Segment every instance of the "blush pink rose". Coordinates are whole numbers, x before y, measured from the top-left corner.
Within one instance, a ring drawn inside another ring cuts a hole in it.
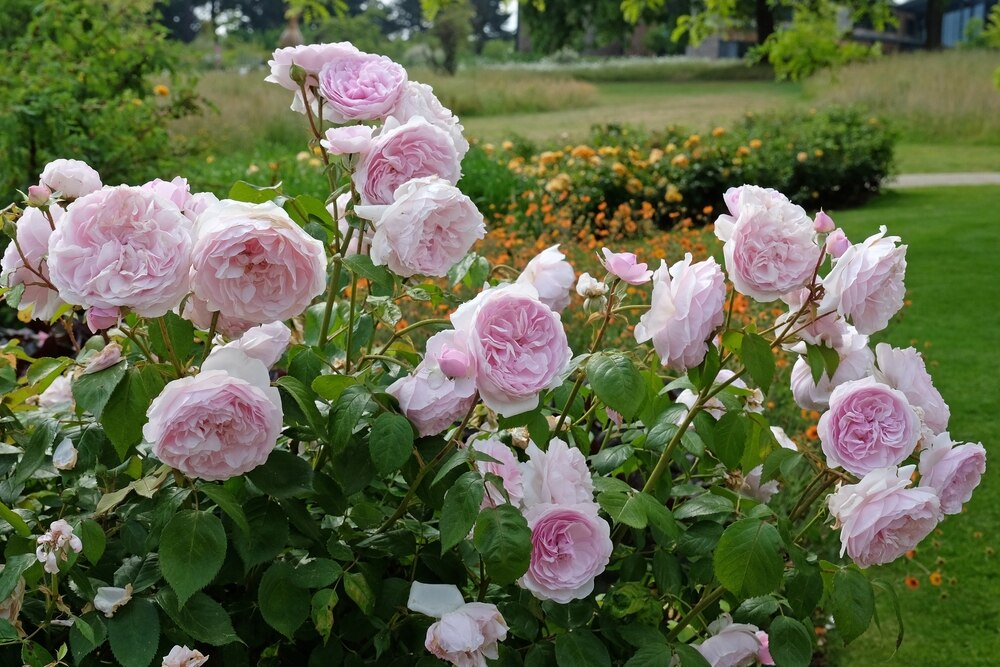
[[[576,277],[572,267],[565,259],[565,255],[559,251],[558,244],[544,250],[531,259],[515,282],[531,284],[538,292],[540,301],[548,306],[557,313],[561,313],[570,302],[570,293],[573,287]]]
[[[715,234],[724,244],[724,254],[727,271],[737,291],[761,302],[770,302],[788,293],[808,285],[817,267],[821,253],[812,222],[801,207],[791,203],[759,199],[750,203],[741,201],[739,216],[733,220],[722,216],[716,221]]]
[[[310,236],[292,220],[284,210],[273,203],[253,204],[224,200],[202,213],[197,222],[196,239],[192,254],[191,288],[196,298],[204,301],[209,312],[219,311],[224,317],[256,324],[268,323],[298,316],[325,289],[327,260],[322,243]]]
[[[102,189],[102,183],[98,172],[83,161],[70,159],[58,159],[48,163],[44,168],[39,178],[39,185],[43,185],[53,192],[58,192],[62,199],[74,200]]]
[[[27,203],[31,206],[44,206],[48,204],[53,194],[51,190],[46,185],[33,185],[28,187],[27,198]]]
[[[246,355],[263,363],[267,368],[271,368],[280,358],[287,348],[291,339],[291,331],[283,322],[278,321],[270,323],[252,327],[236,340],[214,348],[211,352],[209,358],[220,350],[233,348],[239,350]]]
[[[375,265],[384,265],[400,276],[407,277],[414,275],[445,276],[450,268],[466,255],[474,243],[485,236],[485,225],[481,214],[472,201],[455,186],[436,176],[411,180],[396,189],[393,203],[387,206],[357,206],[354,210],[359,217],[374,221],[375,230],[371,242],[371,259]]]
[[[214,314],[218,311],[212,311],[204,300],[200,299],[194,295],[189,295],[185,302],[181,316],[190,321],[197,327],[204,330],[210,330]],[[255,322],[225,315],[219,313],[216,322],[215,331],[231,338],[237,338],[252,327],[256,326]]]
[[[217,350],[202,366],[201,372],[192,377],[184,377],[170,382],[153,401],[147,412],[148,422],[143,428],[144,439],[152,444],[153,454],[161,461],[188,476],[211,481],[227,479],[250,471],[264,463],[275,446],[282,427],[283,412],[278,390],[271,386],[267,368],[259,361],[234,348]]]
[[[935,528],[941,516],[940,501],[936,491],[926,488],[908,488],[914,465],[898,469],[894,467],[877,469],[865,475],[858,484],[842,486],[828,497],[828,506],[841,531],[841,557],[845,552],[861,567],[889,563],[911,550]]]
[[[48,244],[53,231],[48,219],[39,208],[27,208],[16,223],[16,245],[12,240],[8,245],[0,262],[0,285],[7,287],[25,285],[18,307],[19,311],[31,308],[32,318],[48,321],[65,302],[59,297],[59,293],[47,284],[50,278],[47,262]],[[48,210],[58,225],[65,211],[59,205],[53,205]]]
[[[923,358],[917,350],[911,347],[905,349],[895,348],[885,343],[879,343],[875,350],[876,362],[878,366],[874,376],[880,381],[903,392],[912,406],[918,408],[922,411],[921,417],[925,424],[936,434],[947,430],[950,417],[950,409],[939,392],[933,385],[931,377],[927,372]]]
[[[44,571],[51,574],[59,574],[59,561],[67,561],[69,552],[80,553],[83,547],[81,539],[75,534],[72,526],[62,518],[51,523],[48,531],[36,538],[36,559],[43,564]]]
[[[857,333],[851,326],[851,332],[845,335],[837,352],[840,360],[831,379],[824,370],[818,383],[813,380],[812,372],[806,360],[800,357],[796,360],[791,373],[791,389],[796,404],[806,410],[826,410],[829,406],[830,397],[834,389],[845,382],[861,379],[871,374],[874,364],[874,355],[868,346],[868,337]]]
[[[753,185],[745,185],[729,188],[723,196],[728,210],[728,216],[723,214],[723,222],[731,224],[740,216],[744,209],[753,206],[761,206],[767,208],[783,205],[789,203],[787,197],[778,191],[770,188],[764,188]]]
[[[821,311],[835,310],[850,320],[860,333],[871,334],[885,328],[890,320],[903,306],[905,293],[904,280],[906,265],[906,245],[897,245],[901,238],[895,236],[886,236],[887,230],[883,225],[880,232],[845,250],[823,281],[825,294],[820,306]]]
[[[693,646],[712,667],[749,667],[755,664],[767,647],[762,643],[760,634],[767,634],[761,632],[757,626],[751,624],[733,623],[730,614],[724,614],[709,625],[710,637],[700,644]],[[763,664],[773,664],[773,662]]]
[[[319,73],[326,64],[339,60],[355,58],[361,51],[348,42],[340,42],[294,46],[276,49],[268,63],[271,72],[264,81],[277,84],[286,89],[295,92],[291,109],[305,115],[308,105],[314,115],[319,115],[319,102],[315,90],[319,84]],[[306,95],[304,99],[299,84],[292,80],[291,71],[293,65],[303,68]],[[324,120],[337,121],[337,114],[328,114],[329,107],[324,106],[323,113]]]
[[[875,469],[898,465],[914,451],[921,434],[919,419],[903,393],[877,381],[872,377],[842,383],[833,390],[829,402],[829,410],[822,415],[818,424],[818,432],[828,465],[842,468],[856,475],[865,475]]]
[[[981,443],[971,443],[957,444],[952,442],[949,434],[945,432],[937,435],[927,447],[921,451],[919,463],[920,480],[919,487],[934,489],[940,498],[942,513],[951,515],[960,513],[964,504],[970,500],[974,490],[979,484],[986,467],[986,452]]]
[[[372,142],[372,128],[364,125],[353,125],[355,126],[335,127],[327,130],[324,138],[320,143],[331,154],[338,155],[362,153],[368,150]]]
[[[558,438],[552,438],[546,451],[542,451],[533,441],[527,446],[528,461],[520,463],[523,493],[523,508],[530,509],[540,505],[570,505],[594,503],[594,487],[592,478],[583,453],[577,448],[568,446],[566,442]]]
[[[165,181],[161,179],[157,178],[142,185],[141,188],[149,190],[175,205],[182,213],[186,209],[191,199],[190,187],[186,179],[178,176],[169,181]]]
[[[563,604],[586,597],[594,590],[594,579],[603,572],[609,561],[613,546],[610,536],[610,525],[599,517],[596,504],[585,503],[576,505],[539,505],[526,514],[531,534],[532,549],[529,568],[518,583],[539,599],[550,600]]]
[[[635,254],[626,252],[622,253],[614,253],[606,248],[602,248],[604,259],[601,263],[609,273],[626,282],[633,285],[641,285],[651,280],[653,272],[647,268],[647,264],[638,262]]]
[[[522,473],[517,459],[509,447],[499,440],[491,437],[474,440],[469,444],[471,448],[488,456],[496,461],[475,460],[475,467],[483,475],[490,474],[495,475],[502,480],[503,492],[491,481],[487,481],[485,485],[486,493],[481,504],[482,508],[491,507],[506,503],[504,491],[511,505],[520,506],[523,499],[523,490]]]
[[[346,122],[354,120],[374,120],[386,117],[395,105],[407,80],[406,71],[398,64],[384,56],[359,52],[350,56],[329,60],[320,70],[318,76],[320,94],[329,106],[334,122]]]
[[[775,665],[774,660],[770,653],[769,646],[769,634],[763,631],[757,631],[755,634],[760,644],[760,648],[757,654],[757,658],[762,665]]]
[[[822,210],[816,214],[814,221],[814,228],[817,233],[832,233],[836,228],[835,223],[831,217]]]
[[[825,242],[826,252],[831,255],[834,259],[838,259],[851,247],[851,243],[842,229],[837,229],[830,233]]]
[[[476,384],[483,402],[491,409],[504,416],[511,416],[534,409],[538,404],[541,392],[559,385],[570,360],[571,352],[559,315],[538,300],[536,289],[529,285],[511,284],[486,289],[472,300],[460,306],[450,317],[456,330],[462,333],[476,362]]]
[[[443,106],[429,85],[409,80],[404,86],[396,105],[390,114],[400,122],[404,123],[415,117],[423,118],[432,124],[446,131],[452,139],[458,153],[459,159],[463,158],[470,148],[468,141],[464,137],[464,129],[459,120],[450,110]]]
[[[435,176],[452,185],[456,184],[461,176],[460,159],[453,141],[447,132],[420,117],[415,117],[402,124],[391,116],[363,154],[353,177],[355,186],[365,204],[392,204],[398,188],[412,179]]]
[[[116,342],[110,342],[99,352],[90,356],[86,359],[87,363],[80,375],[85,375],[98,372],[119,363],[122,359],[122,347]]]
[[[49,239],[48,265],[52,282],[59,290],[60,297],[68,303],[109,309],[127,306],[143,317],[159,317],[177,306],[188,289],[194,225],[174,206],[147,189],[117,185],[81,197],[72,204]]]
[[[701,363],[708,350],[708,340],[714,330],[722,324],[725,318],[723,305],[726,297],[725,278],[714,258],[692,264],[692,255],[687,253],[684,259],[669,268],[661,259],[661,266],[653,275],[653,286],[650,310],[643,314],[635,328],[635,339],[639,344],[651,340],[663,365],[679,371],[684,371]]]
[[[464,603],[456,610],[443,614],[440,619],[429,627],[425,639],[425,647],[433,655],[452,664],[456,667],[487,667],[487,659],[494,660],[499,657],[498,643],[506,638],[508,629],[506,622],[495,605],[481,602]]]
[[[119,325],[121,317],[121,309],[117,307],[110,308],[94,306],[87,309],[85,318],[88,328],[94,333],[114,327]]]
[[[209,657],[197,650],[191,649],[186,646],[175,645],[163,659],[161,667],[200,667],[208,661]]]

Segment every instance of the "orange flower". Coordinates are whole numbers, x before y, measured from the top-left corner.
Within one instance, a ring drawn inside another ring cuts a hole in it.
[[[755,150],[762,147],[763,143],[760,139],[755,139],[750,140],[749,144],[750,148]]]
[[[916,590],[919,586],[919,580],[912,576],[907,576],[904,580],[905,585],[912,590]]]
[[[167,86],[162,84],[157,84],[159,85],[154,86],[153,91],[156,96],[164,97],[169,95],[170,91]]]
[[[929,581],[933,586],[937,587],[942,585],[943,579],[942,575],[939,571],[935,571],[930,573],[928,577]]]

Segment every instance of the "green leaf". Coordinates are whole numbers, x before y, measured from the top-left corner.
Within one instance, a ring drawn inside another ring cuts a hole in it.
[[[482,557],[487,571],[494,583],[501,585],[505,585],[513,582],[527,571],[531,553],[531,532],[524,517],[518,509],[508,504],[504,504],[494,508],[486,508],[480,514],[475,524],[474,545]]]
[[[612,663],[607,648],[590,630],[573,630],[573,631],[557,636],[555,644],[556,663],[561,667],[611,667]]]
[[[766,627],[768,620],[779,610],[779,605],[776,599],[772,596],[760,596],[749,598],[743,601],[732,614],[734,621],[738,623],[748,623],[762,627]]]
[[[791,469],[802,459],[802,455],[797,451],[781,447],[780,446],[768,455],[763,464],[763,469],[761,477],[761,483],[765,483],[776,478],[779,472],[783,474],[786,469]]]
[[[343,263],[347,268],[358,276],[366,278],[374,284],[384,289],[391,289],[394,281],[391,273],[383,266],[375,266],[369,256],[361,254],[343,258]]]
[[[476,522],[485,493],[484,481],[478,471],[469,471],[460,476],[445,495],[440,521],[440,530],[441,548],[442,554],[466,539]]]
[[[175,355],[179,362],[183,363],[191,358],[195,351],[194,324],[172,312],[168,312],[163,318],[164,325],[169,339],[169,347],[164,339],[163,331],[157,322],[150,321],[149,328],[149,339],[152,350],[163,360],[171,360]]]
[[[408,420],[402,415],[386,412],[378,416],[372,425],[369,443],[371,458],[376,470],[383,475],[394,472],[403,466],[409,459],[412,451],[414,440],[413,428]]]
[[[646,396],[646,384],[641,374],[629,358],[618,352],[607,352],[593,355],[588,362],[586,369],[587,378],[598,398],[612,409],[620,413],[626,420],[630,420],[641,408]]]
[[[28,369],[26,376],[28,383],[32,385],[49,379],[53,380],[64,370],[73,363],[73,360],[66,357],[59,357],[57,358],[47,357],[36,359]]]
[[[307,461],[292,453],[281,449],[274,449],[264,464],[247,473],[247,477],[264,493],[275,498],[285,498],[312,491],[312,484],[313,472]]]
[[[31,537],[32,531],[26,522],[19,515],[0,501],[0,519],[5,521],[21,536],[26,538]]]
[[[667,646],[660,644],[650,644],[638,649],[629,660],[625,663],[625,667],[670,667],[671,661],[671,653]]]
[[[103,644],[107,638],[107,630],[104,622],[96,612],[91,612],[76,620],[69,633],[69,641],[71,650],[76,663],[80,664],[84,657]],[[88,639],[81,628],[85,623],[88,627],[91,635]]]
[[[77,530],[83,546],[83,554],[85,558],[93,564],[97,564],[105,550],[106,544],[106,536],[104,530],[95,520],[87,519],[82,522]]]
[[[716,576],[722,585],[735,594],[753,596],[764,595],[777,589],[781,582],[784,564],[781,554],[782,541],[778,531],[774,526],[757,519],[743,519],[732,524],[724,532],[715,551],[713,561]]]
[[[315,592],[311,600],[311,616],[315,628],[325,643],[328,641],[333,628],[334,620],[333,610],[339,601],[339,597],[336,591],[332,589],[322,589]]]
[[[228,199],[255,204],[265,203],[273,200],[282,195],[281,184],[271,186],[259,186],[240,180],[235,183],[231,188],[228,195]]]
[[[233,522],[244,534],[248,534],[251,530],[242,506],[231,492],[220,484],[203,483],[198,485],[198,490],[211,500],[216,503],[219,507]]]
[[[350,376],[336,375],[329,374],[325,375],[321,375],[312,381],[312,388],[321,398],[334,403],[340,396],[343,391],[349,386],[357,384],[357,380]]]
[[[830,595],[829,609],[833,616],[839,633],[847,645],[865,632],[869,626],[875,612],[873,588],[867,578],[858,570],[851,568],[842,568],[834,574]]]
[[[272,627],[290,640],[294,639],[295,632],[310,615],[310,597],[294,584],[294,568],[287,563],[279,561],[272,564],[261,578],[258,590],[258,600],[262,617]]]
[[[317,396],[312,390],[295,377],[286,375],[278,379],[275,383],[281,393],[283,404],[287,398],[291,399],[305,417],[308,425],[317,437],[325,433],[325,423],[318,410],[315,403]]]
[[[244,508],[248,522],[254,529],[248,533],[237,533],[232,536],[233,545],[243,561],[246,570],[274,558],[285,548],[289,535],[289,526],[287,517],[277,504],[265,497],[258,497],[249,501]]]
[[[318,589],[333,585],[343,574],[343,568],[335,561],[325,558],[316,558],[295,568],[294,573],[294,583],[301,588],[312,589]]]
[[[598,493],[597,500],[602,509],[614,519],[616,523],[623,524],[641,530],[647,526],[648,520],[642,502],[638,497],[639,494],[632,492],[612,492]]]
[[[775,375],[775,360],[773,351],[767,340],[756,334],[747,333],[743,339],[741,347],[741,355],[742,361],[751,377],[761,390],[766,394]]]
[[[680,667],[711,667],[707,660],[692,646],[685,644],[679,644],[673,647],[674,652],[680,661]]]
[[[650,527],[661,532],[666,536],[672,539],[676,539],[680,534],[680,530],[675,521],[672,512],[660,501],[648,493],[638,493],[635,497],[647,518],[648,524]],[[655,531],[653,536],[656,537]]]
[[[732,513],[735,508],[731,500],[722,496],[711,493],[703,493],[703,494],[690,499],[674,510],[673,515],[675,519],[684,520],[697,517]]]
[[[19,580],[24,572],[37,562],[34,552],[27,554],[20,554],[7,557],[4,568],[0,573],[0,600],[5,600],[10,597],[17,586]]]
[[[818,384],[822,378],[825,372],[825,361],[824,356],[819,346],[811,343],[806,343],[806,360],[811,372],[811,376],[814,384]]]
[[[152,366],[147,366],[140,369],[132,368],[128,370],[110,397],[102,413],[100,421],[106,434],[123,462],[130,448],[139,443],[142,438],[142,429],[146,421],[146,412],[154,397],[158,396],[164,385],[164,381],[158,370]]]
[[[47,649],[34,641],[27,640],[22,644],[21,653],[21,661],[28,667],[49,667],[56,664],[55,659]],[[124,667],[131,667],[127,665]]]
[[[659,548],[653,555],[652,570],[657,589],[661,594],[668,593],[678,595],[684,582],[679,560],[673,555]]]
[[[195,593],[211,582],[220,569],[225,558],[227,538],[221,521],[211,513],[197,510],[184,510],[175,515],[163,530],[160,543],[160,567],[164,577],[176,593],[181,607]]]
[[[345,592],[358,606],[365,615],[370,615],[374,612],[375,596],[368,582],[362,573],[358,572],[346,572],[343,579]]]
[[[181,629],[197,641],[215,646],[222,646],[240,640],[233,627],[229,613],[221,604],[202,592],[195,593],[182,608],[178,603],[178,599],[171,589],[164,587],[157,593],[157,600],[164,611]]]
[[[114,390],[124,377],[127,369],[127,362],[123,360],[118,363],[100,371],[79,376],[72,384],[72,393],[77,406],[93,415],[96,419],[100,419],[104,409]]]
[[[736,412],[725,412],[713,428],[714,442],[713,450],[723,464],[729,469],[738,469],[746,444],[746,417]]]
[[[24,483],[34,474],[46,459],[46,451],[54,442],[59,430],[59,425],[55,420],[45,419],[34,429],[14,472],[10,483],[16,486]]]
[[[770,653],[777,667],[808,667],[812,661],[812,643],[809,633],[803,624],[792,618],[785,616],[778,616],[771,624],[768,631]]]
[[[786,599],[794,615],[798,617],[806,617],[812,614],[822,597],[823,593],[823,580],[818,567],[804,563],[797,563],[796,568],[788,578],[785,585]]]
[[[903,642],[905,632],[902,612],[898,597],[892,585],[882,581],[876,580],[872,582],[874,587],[886,593],[889,597],[895,613],[898,627],[898,631],[894,649],[898,650]]]
[[[0,643],[17,642],[20,638],[18,631],[7,619],[0,618]]]
[[[159,617],[153,604],[144,598],[135,598],[118,610],[108,622],[108,636],[113,654],[123,667],[148,667],[156,654],[159,643],[160,633]]]

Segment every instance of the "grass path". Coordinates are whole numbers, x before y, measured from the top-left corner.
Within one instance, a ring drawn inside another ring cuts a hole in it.
[[[914,562],[901,561],[871,573],[890,581],[899,593],[906,623],[906,639],[890,665],[968,667],[997,664],[1000,653],[1000,560],[993,550],[1000,549],[1000,381],[1000,273],[995,256],[1000,245],[1000,186],[910,190],[887,194],[866,207],[834,216],[853,239],[862,238],[884,224],[908,244],[907,288],[912,304],[897,323],[892,324],[884,338],[898,346],[916,345],[924,354],[935,382],[952,409],[950,428],[953,437],[982,441],[989,454],[987,475],[964,514],[950,517],[921,546]],[[845,650],[833,650],[831,663],[840,667],[881,666],[892,653],[896,629],[892,610],[883,600],[879,607],[884,632],[873,629]],[[926,569],[941,571],[945,583],[939,588],[931,585]],[[905,576],[913,576],[920,584],[914,591],[903,585]]]

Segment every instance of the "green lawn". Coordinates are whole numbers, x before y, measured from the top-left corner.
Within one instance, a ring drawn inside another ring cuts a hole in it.
[[[997,367],[1000,363],[1000,279],[995,256],[1000,244],[1000,187],[957,187],[890,192],[863,208],[834,216],[855,241],[885,225],[908,244],[907,288],[912,304],[883,337],[897,346],[915,345],[923,351],[936,385],[952,408],[950,431],[954,438],[982,441],[991,454],[1000,450]],[[902,561],[870,572],[893,583],[899,594],[905,618],[906,639],[890,665],[968,667],[996,664],[1000,648],[1000,563],[993,551],[1000,547],[1000,459],[991,459],[985,479],[962,515],[948,517],[936,533],[922,543],[913,562]],[[863,667],[883,664],[892,655],[896,629],[892,608],[882,599],[879,610],[884,632],[873,629],[845,650],[832,650],[831,663],[843,667]],[[945,581],[939,589],[930,584],[926,571],[940,570]],[[905,576],[915,576],[920,586],[912,591],[903,584]]]
[[[928,173],[1000,171],[1000,145],[966,144],[938,144],[912,143],[904,139],[897,144],[896,149],[897,165],[900,173]]]

